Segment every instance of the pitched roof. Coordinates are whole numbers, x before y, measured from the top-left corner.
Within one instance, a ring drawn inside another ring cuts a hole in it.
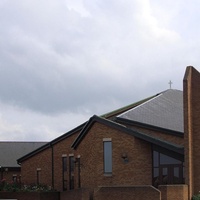
[[[80,125],[66,133],[51,141],[36,149],[30,152],[26,153],[22,155],[17,158],[17,163],[19,163],[19,164],[23,161],[41,152],[55,144],[59,142],[60,141],[61,141],[75,133],[82,130],[82,129],[85,125],[87,123],[84,123]]]
[[[117,116],[117,118],[127,119],[131,121],[139,122],[145,124],[175,131],[182,132],[184,131],[183,124],[183,92],[179,90],[169,89],[152,98],[137,106]]]
[[[95,122],[97,122],[105,125],[116,129],[140,139],[141,139],[152,144],[162,147],[180,154],[184,154],[184,148],[183,146],[174,144],[163,140],[158,138],[156,138],[146,134],[133,130],[115,122],[99,117],[95,115],[94,116],[90,118],[90,119],[72,145],[72,148],[76,149],[90,129]]]
[[[115,110],[102,115],[100,116],[107,119],[108,119],[112,118],[133,108],[139,106],[139,105],[144,103],[150,100],[160,94],[157,94],[152,96],[139,101],[128,105]]]
[[[46,142],[0,142],[0,166],[5,167],[19,167],[19,165],[17,163],[17,159],[25,154],[29,153],[34,150],[46,144]]]

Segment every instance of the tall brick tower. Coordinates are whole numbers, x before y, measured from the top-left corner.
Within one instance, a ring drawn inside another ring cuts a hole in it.
[[[189,198],[190,200],[193,194],[198,194],[200,190],[200,74],[194,67],[190,66],[187,66],[183,82],[184,106],[184,136],[185,146],[184,144],[185,150],[185,182],[189,187]]]

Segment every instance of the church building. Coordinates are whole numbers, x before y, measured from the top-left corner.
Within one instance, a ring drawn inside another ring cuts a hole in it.
[[[183,82],[183,92],[179,90],[171,89],[164,91],[137,102],[101,116],[94,115],[86,122],[50,142],[18,159],[18,162],[21,166],[21,176],[22,182],[29,184],[34,183],[47,185],[61,192],[60,195],[61,200],[67,199],[90,200],[88,199],[99,200],[118,199],[122,200],[129,199],[143,200],[148,198],[150,200],[190,200],[194,194],[198,194],[200,187],[200,122],[200,73],[194,68],[189,65],[186,70]]]

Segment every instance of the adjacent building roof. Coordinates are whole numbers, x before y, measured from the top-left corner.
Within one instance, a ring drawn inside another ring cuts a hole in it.
[[[46,142],[0,142],[0,166],[3,167],[19,167],[19,165],[17,163],[17,159],[22,156],[33,151],[38,148],[46,144]]]
[[[175,131],[182,132],[184,131],[183,124],[183,92],[179,90],[170,89],[165,91],[164,91],[145,102],[117,116],[117,118],[120,118],[125,119],[150,125]]]

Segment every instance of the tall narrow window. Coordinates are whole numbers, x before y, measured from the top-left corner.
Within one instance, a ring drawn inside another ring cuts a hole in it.
[[[15,184],[17,181],[17,175],[15,174],[14,173],[12,179]]]
[[[107,174],[112,174],[112,141],[105,141],[103,142],[104,146],[104,173]]]
[[[77,157],[78,169],[78,188],[81,188],[81,179],[80,175],[81,171],[80,161],[80,157]]]
[[[67,157],[62,157],[63,171],[66,172],[67,170]]]
[[[63,181],[63,191],[66,191],[67,189],[67,157],[64,155],[63,154],[62,161],[62,167]]]
[[[69,188],[70,190],[74,189],[74,156],[70,156],[69,159],[69,182],[70,180],[69,184]]]
[[[40,178],[41,174],[41,168],[37,168],[37,185],[41,184],[40,183],[40,180],[41,176]]]

